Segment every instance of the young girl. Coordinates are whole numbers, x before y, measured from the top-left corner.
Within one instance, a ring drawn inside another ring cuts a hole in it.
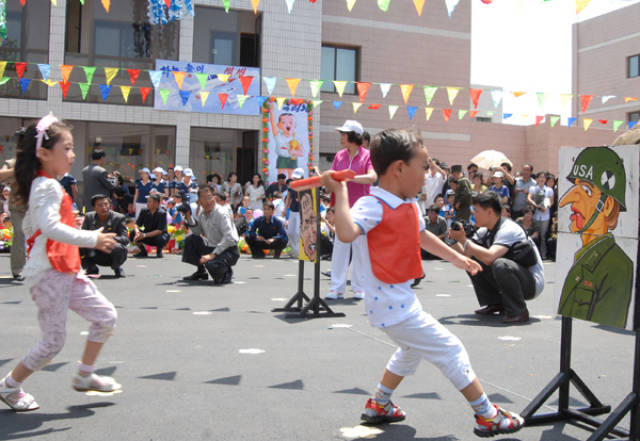
[[[21,385],[31,374],[47,365],[63,347],[65,339],[66,309],[71,309],[92,323],[77,374],[71,382],[77,391],[93,390],[107,393],[122,388],[112,377],[99,376],[93,373],[97,357],[104,343],[112,333],[117,315],[114,307],[81,272],[79,247],[94,248],[108,253],[115,246],[114,233],[102,233],[102,229],[93,231],[80,230],[76,228],[71,199],[56,179],[69,171],[75,157],[73,150],[73,138],[69,127],[49,114],[27,129],[18,142],[18,150],[15,171],[17,185],[15,189],[23,200],[29,201],[23,227],[28,240],[30,256],[23,273],[31,285],[31,295],[37,306],[42,337],[17,366],[0,381],[0,400],[16,411],[30,411],[39,407],[33,396],[22,391]]]

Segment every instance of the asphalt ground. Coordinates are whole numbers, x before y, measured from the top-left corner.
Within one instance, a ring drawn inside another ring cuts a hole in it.
[[[125,388],[116,395],[75,392],[69,385],[89,327],[79,316],[69,313],[67,345],[52,363],[26,381],[23,388],[35,396],[41,407],[38,411],[19,414],[0,408],[0,440],[245,440],[393,440],[446,441],[474,439],[472,412],[464,399],[435,367],[424,361],[414,376],[405,378],[392,399],[408,413],[406,421],[373,429],[359,425],[359,418],[368,395],[376,385],[394,348],[383,333],[369,325],[361,303],[350,298],[329,303],[335,311],[347,314],[342,318],[291,319],[270,310],[284,305],[296,292],[298,263],[294,260],[254,260],[243,255],[235,268],[235,284],[214,288],[210,282],[184,283],[179,279],[195,269],[180,262],[180,256],[167,255],[163,258],[130,259],[125,263],[126,279],[101,278],[95,281],[99,288],[118,308],[119,318],[116,333],[106,345],[98,362],[99,373],[113,375]],[[442,261],[423,262],[427,277],[415,290],[425,309],[461,338],[471,356],[473,366],[492,401],[519,413],[559,371],[560,319],[555,314],[555,263],[545,263],[547,285],[542,295],[528,304],[533,319],[528,325],[504,326],[498,317],[482,318],[473,315],[477,302],[467,275]],[[603,403],[616,406],[632,388],[633,334],[576,320],[573,327],[572,367]],[[4,376],[39,337],[36,309],[25,286],[10,280],[8,255],[0,255],[0,371]],[[591,432],[567,422],[546,426],[526,427],[516,434],[493,438],[505,440],[583,440]],[[313,294],[312,265],[306,264],[305,292]],[[571,405],[583,406],[587,401],[572,388]],[[552,411],[558,400],[554,394],[541,410]],[[321,292],[328,291],[328,279],[321,276]],[[322,271],[329,270],[329,262],[322,262]],[[628,417],[620,425],[629,428]]]

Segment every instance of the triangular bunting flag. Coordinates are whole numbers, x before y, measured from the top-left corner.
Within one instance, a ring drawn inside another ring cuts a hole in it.
[[[141,87],[140,90],[142,98],[142,103],[144,104],[151,89],[150,87]]]
[[[353,110],[354,115],[362,105],[362,103],[360,102],[352,102]]]
[[[196,77],[197,77],[201,86],[201,90],[204,90],[206,87],[206,83],[208,78],[208,74],[204,73],[196,73]]]
[[[74,67],[73,65],[61,65],[60,67],[62,75],[63,80],[64,82],[68,82],[69,81],[69,77]]]
[[[118,87],[120,87],[121,93],[126,104],[127,102],[128,104],[128,98],[130,93],[131,87],[132,86],[122,86],[122,85]]]
[[[477,110],[471,110],[470,109],[469,114],[470,119],[476,118],[474,117],[480,112]]]
[[[458,119],[461,120],[465,117],[464,116],[468,113],[468,110],[465,110],[461,109],[459,110],[458,111]]]
[[[319,93],[323,83],[323,80],[309,80],[309,84],[311,89],[311,93],[313,98],[317,97]]]
[[[400,87],[403,98],[405,105],[407,104],[411,93],[414,87],[414,84],[401,84]]]
[[[187,90],[179,90],[179,94],[181,98],[182,104],[185,107],[191,95],[191,91]],[[222,106],[224,109],[224,104]],[[221,95],[223,94],[218,94]]]
[[[333,82],[336,89],[339,95],[339,97],[342,97],[343,94],[346,86],[347,85],[347,81],[342,81],[334,80]]]
[[[549,118],[551,127],[553,128],[557,123],[560,120],[560,116],[556,115],[551,115]]]
[[[87,95],[90,88],[90,83],[78,83],[79,86],[81,91],[83,101],[84,100],[86,100]]]
[[[25,78],[21,78],[19,81],[21,89],[21,93],[24,95],[26,92],[31,81],[31,79]],[[68,89],[68,84],[70,83],[67,83],[67,87]],[[66,93],[65,96],[66,98]]]
[[[546,93],[542,92],[538,92],[536,93],[538,104],[538,108],[541,109],[544,107],[544,104],[546,100]]]
[[[295,0],[285,0],[287,7],[289,15],[290,14],[291,14],[292,9],[295,2]]]
[[[111,82],[117,74],[119,70],[119,68],[114,68],[106,67],[104,68],[106,79],[107,86],[108,84],[109,86]]]
[[[139,77],[140,73],[140,69],[133,69],[129,68],[127,69],[130,79],[132,87],[133,86],[134,86]]]
[[[155,88],[158,88],[160,84],[162,73],[162,71],[154,70],[150,70],[149,73],[150,80]]]
[[[593,98],[593,95],[580,95],[581,105],[582,113],[586,112],[587,108],[588,108],[589,104]]]
[[[356,85],[358,94],[361,102],[364,102],[365,100],[371,85],[371,83],[367,82],[357,82]]]
[[[347,7],[349,12],[351,12],[357,0],[346,0]]]
[[[265,102],[267,101],[268,97],[266,96],[259,96],[257,97],[258,103],[259,108],[262,108]]]
[[[48,87],[52,87],[58,85],[58,82],[55,80],[49,79],[45,81],[43,80],[44,83],[47,84]]]
[[[7,61],[0,61],[0,78],[2,78],[4,77],[4,73],[7,63]]]
[[[492,116],[496,113],[493,111],[486,111],[486,115],[488,116]]]
[[[498,108],[499,105],[503,97],[503,91],[501,90],[492,90],[491,92],[492,100],[494,104],[494,107]]]
[[[567,121],[567,125],[568,127],[572,127],[572,126],[577,120],[577,118],[575,117],[569,117]]]
[[[458,94],[461,88],[459,87],[448,87],[446,88],[450,105],[453,105],[454,101]]]
[[[408,106],[407,109],[408,115],[410,120],[412,120],[418,108],[417,106]]]
[[[369,109],[374,110],[378,110],[381,106],[381,104],[375,103],[368,105],[368,107]]]
[[[591,118],[584,118],[583,121],[584,129],[586,132],[591,125],[593,121],[593,119]]]
[[[398,105],[388,105],[388,107],[389,119],[393,119],[399,107]]]
[[[242,108],[247,99],[248,97],[249,99],[249,95],[238,94],[240,95],[236,95],[236,97],[238,101],[239,107]]]
[[[186,76],[186,72],[176,71],[171,72],[173,73],[177,86],[178,84],[178,89],[182,90],[182,86],[185,76]]]
[[[27,63],[25,62],[14,62],[15,69],[19,79],[21,79],[27,67]]]
[[[425,1],[426,0],[414,0],[414,5],[416,9],[419,16],[421,16],[423,9]]]
[[[9,77],[0,77],[0,85],[3,85],[10,81],[12,79]]]
[[[613,123],[613,131],[616,132],[618,131],[620,127],[623,123],[625,121],[621,120],[614,120]]]
[[[224,110],[225,105],[228,98],[228,94],[224,93],[218,93],[218,95],[221,105],[221,109]]]
[[[425,110],[426,120],[429,121],[434,110],[434,108],[430,107],[425,107]]]
[[[507,119],[513,116],[513,114],[511,113],[503,113],[503,119]]]
[[[627,125],[629,130],[633,129],[636,125],[637,125],[638,121],[629,121]]]
[[[97,67],[93,66],[82,66],[83,69],[85,73],[86,79],[87,84],[92,84],[92,80]]]
[[[323,102],[323,100],[312,100],[313,106],[313,107],[317,107],[321,105]]]
[[[451,18],[452,15],[460,0],[445,0],[446,5],[449,18]]]
[[[573,95],[571,94],[560,94],[560,102],[562,107],[567,107],[571,101],[573,97]]]
[[[230,0],[223,0],[223,4],[225,12],[228,13],[229,13],[230,7]]]
[[[41,73],[42,77],[42,78],[45,82],[49,79],[51,68],[52,67],[48,64],[38,64],[38,67]],[[0,73],[0,78],[2,75],[2,73]]]
[[[68,82],[66,82],[60,81],[59,84],[63,92],[63,97],[66,98],[68,90],[69,90],[70,83]]]
[[[625,97],[624,102],[625,100],[625,103],[631,102],[635,102],[639,100],[638,99],[637,97]]]
[[[229,74],[216,74],[217,80],[218,78],[221,82],[226,83],[228,80],[230,76]]]
[[[332,103],[335,109],[336,109],[340,108],[343,103],[344,102],[335,100],[333,101],[332,102]]]
[[[538,126],[539,126],[541,122],[545,119],[545,117],[540,115],[536,115],[535,120],[535,125]]]
[[[110,0],[101,0],[102,5],[106,12],[109,13],[110,5]]]
[[[606,102],[612,99],[616,98],[616,96],[614,95],[606,95],[601,97],[602,104],[606,104]]]
[[[268,95],[272,95],[273,94],[273,90],[275,86],[277,81],[277,77],[265,77],[267,76],[263,77],[263,80],[267,88]]]
[[[511,91],[512,95],[516,98],[518,98],[526,94],[528,92],[522,91]]]
[[[591,1],[592,0],[577,0],[575,1],[576,5],[576,14],[579,14],[582,10],[588,6]]]
[[[470,88],[469,91],[472,102],[474,109],[477,109],[480,96],[482,94],[483,90],[484,89],[478,89]]]
[[[169,90],[171,89],[161,88],[163,89],[159,89],[159,92],[164,106],[165,105],[166,107],[168,97],[169,97],[171,91]]]
[[[377,3],[380,10],[384,12],[387,12],[390,4],[390,0],[377,0]]]
[[[283,106],[286,99],[285,97],[278,97],[277,96],[276,101],[278,105],[278,109],[282,109]]]
[[[165,5],[168,10],[171,6],[171,0],[164,0]]]
[[[210,92],[206,91],[201,91],[200,94],[200,98],[203,109],[210,94]]]
[[[385,98],[389,91],[392,84],[390,83],[381,83],[379,84],[381,91],[382,97]]]
[[[448,123],[451,115],[452,113],[452,109],[442,109],[442,111],[443,117],[446,123]]]
[[[111,86],[109,85],[100,84],[99,86],[101,91],[101,94],[103,101],[106,101],[111,90]]]
[[[433,98],[438,88],[435,86],[424,86],[424,92],[426,104],[428,106],[430,105]]]
[[[598,120],[601,124],[605,125],[609,122],[608,121],[607,119],[600,119]]]
[[[244,94],[248,94],[248,91],[251,84],[254,78],[253,76],[240,76],[239,78],[241,83]]]
[[[292,97],[295,97],[297,89],[301,79],[299,78],[285,78],[287,82]]]
[[[259,3],[260,5],[260,0],[251,0],[252,7],[254,11],[254,14],[257,14]],[[204,104],[203,105],[204,107]]]

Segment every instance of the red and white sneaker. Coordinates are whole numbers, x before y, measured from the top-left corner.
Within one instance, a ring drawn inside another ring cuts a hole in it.
[[[331,291],[323,298],[327,299],[332,300],[344,299],[344,293],[341,293],[333,290],[329,290]]]
[[[382,406],[376,402],[373,398],[369,398],[365,406],[365,409],[360,418],[366,423],[364,424],[374,425],[397,422],[404,420],[407,414],[401,409],[390,401],[386,405]]]
[[[480,437],[491,437],[498,434],[506,434],[518,431],[524,425],[524,420],[520,415],[503,409],[494,404],[494,406],[498,413],[493,419],[486,419],[476,414],[476,425],[474,429],[475,434]]]

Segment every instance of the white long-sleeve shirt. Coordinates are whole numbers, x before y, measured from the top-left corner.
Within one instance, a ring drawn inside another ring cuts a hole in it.
[[[64,189],[54,178],[38,177],[32,183],[27,211],[24,218],[23,227],[26,238],[31,238],[39,229],[42,233],[36,238],[23,271],[25,277],[30,285],[37,283],[45,272],[52,268],[51,264],[47,255],[46,244],[49,239],[82,247],[91,248],[96,247],[99,231],[91,231],[81,230],[61,223],[60,208],[63,196]]]

